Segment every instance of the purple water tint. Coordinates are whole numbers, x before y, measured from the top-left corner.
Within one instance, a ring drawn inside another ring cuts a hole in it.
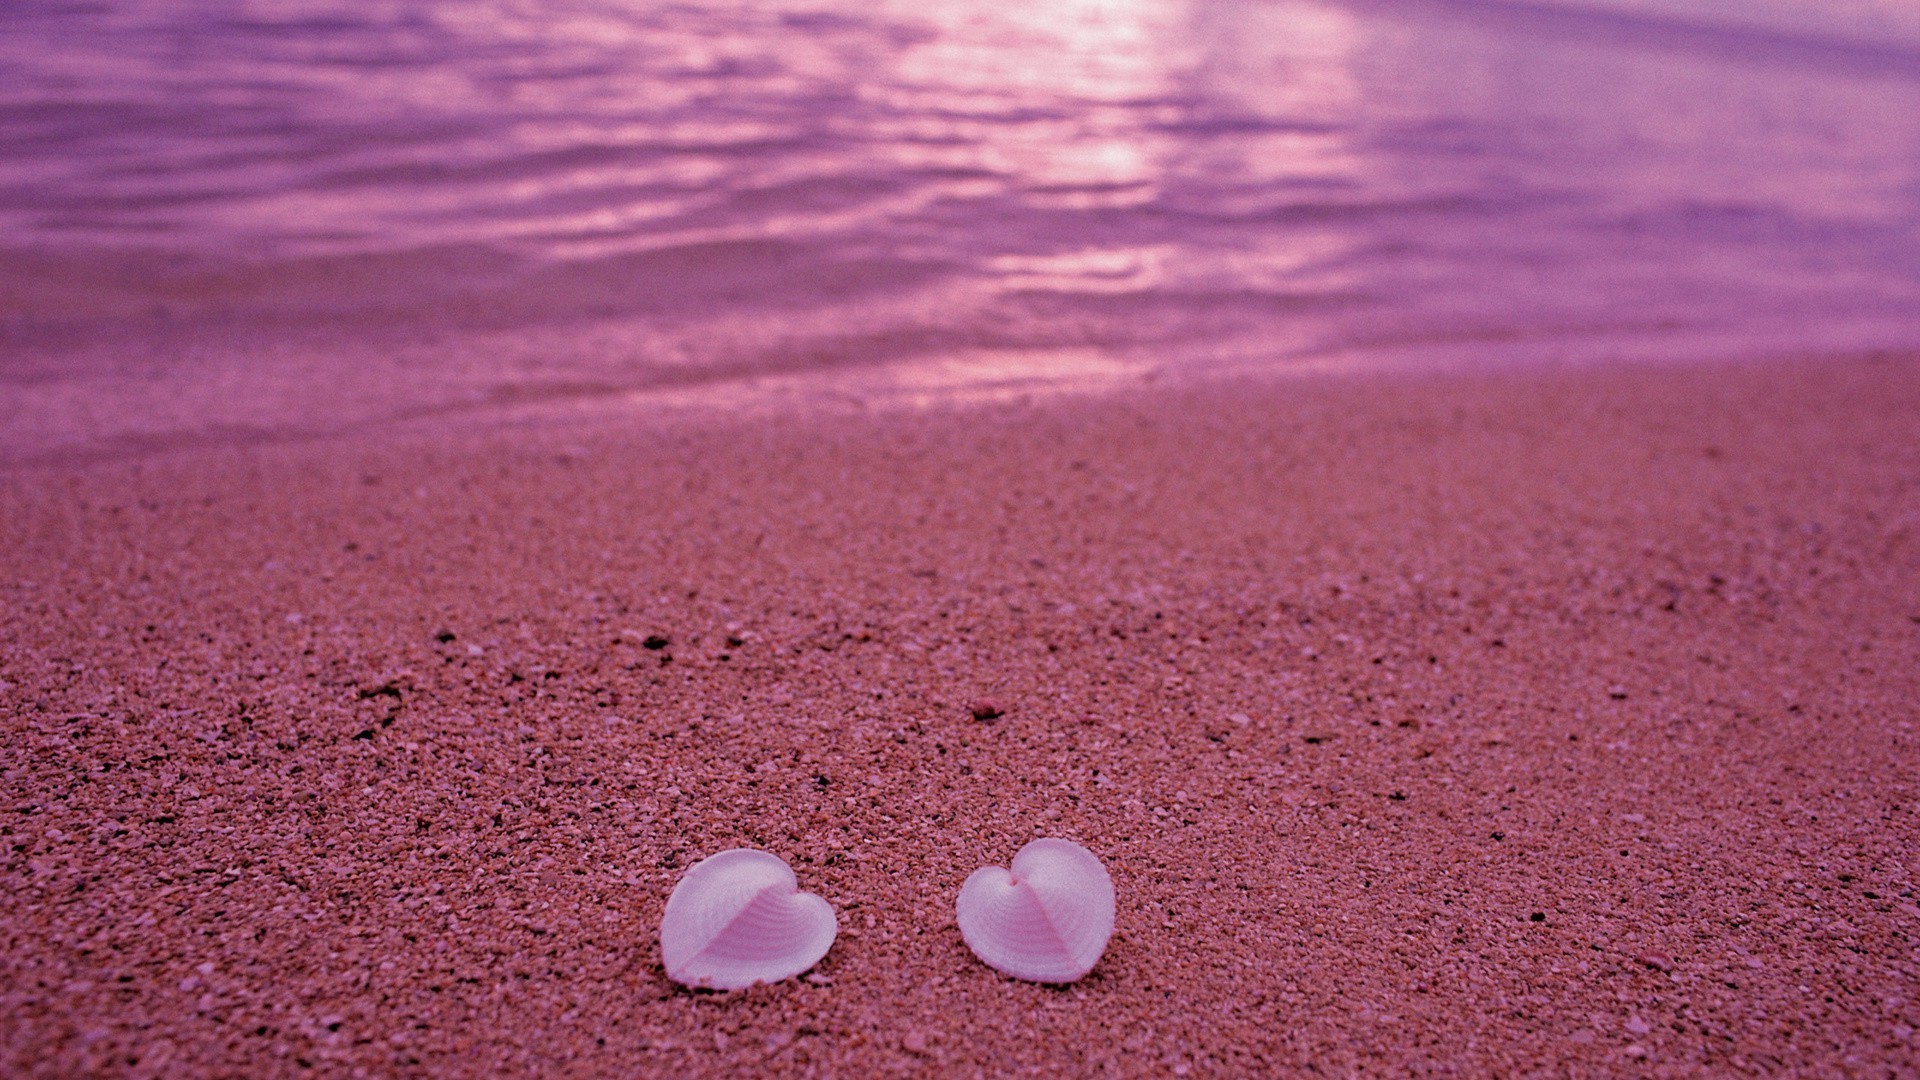
[[[192,387],[223,379],[228,399],[347,421],[440,408],[800,373],[972,365],[1000,379],[1393,354],[1546,357],[1906,346],[1920,342],[1920,30],[1893,5],[1853,0],[1816,25],[1806,5],[1623,0],[1585,4],[1484,0],[1037,0],[1027,3],[692,2],[665,6],[609,0],[439,0],[295,4],[257,0],[0,2],[0,378],[14,386],[5,424],[109,387],[126,370],[180,384],[164,428],[223,406]],[[411,334],[602,326],[604,348],[556,347],[515,365],[418,353],[403,380],[381,377],[345,395],[337,370],[287,342],[402,328]],[[88,342],[130,340],[142,343],[104,367]],[[206,359],[253,333],[245,361]]]

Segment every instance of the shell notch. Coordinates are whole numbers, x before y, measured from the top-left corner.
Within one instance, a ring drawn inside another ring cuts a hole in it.
[[[1114,886],[1099,859],[1084,847],[1069,840],[1042,838],[1021,847],[1008,868],[988,867],[973,872],[962,886],[957,903],[957,919],[964,941],[985,964],[1013,978],[1044,983],[1071,983],[1091,971],[1103,953],[1114,928],[1116,905]]]
[[[815,894],[800,892],[794,873],[785,861],[765,851],[732,848],[709,857],[690,867],[669,896],[660,927],[661,954],[666,973],[674,982],[693,987],[730,991],[783,980],[806,972],[825,956],[837,935],[837,921],[830,904]]]

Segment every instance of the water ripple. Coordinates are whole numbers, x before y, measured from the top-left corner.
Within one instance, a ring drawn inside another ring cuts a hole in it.
[[[449,321],[631,317],[745,326],[765,309],[864,327],[866,303],[906,322],[874,333],[982,335],[999,319],[1042,328],[1022,347],[1211,354],[1278,341],[1367,342],[1382,325],[1443,335],[1472,324],[1531,339],[1544,327],[1716,327],[1771,341],[1770,312],[1818,308],[1826,326],[1920,311],[1920,115],[1906,40],[1800,32],[1774,0],[1736,27],[1693,19],[1688,1],[1034,0],[1022,4],[732,0],[653,6],[602,0],[102,0],[98,3],[0,2],[0,320],[19,341],[22,327],[219,313],[227,320],[413,316]],[[769,318],[741,349],[773,350],[783,331]]]

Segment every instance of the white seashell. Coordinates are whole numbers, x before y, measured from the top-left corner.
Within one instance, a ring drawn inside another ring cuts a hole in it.
[[[836,937],[837,925],[832,907],[819,896],[799,891],[794,873],[785,861],[765,851],[732,848],[709,857],[689,868],[668,898],[660,929],[662,959],[668,976],[682,985],[725,990],[743,989],[758,983],[771,983],[795,976],[814,966],[826,954]]]
[[[975,871],[962,886],[957,900],[957,920],[965,942],[985,964],[1013,978],[1044,983],[1071,983],[1088,973],[1099,960],[1113,932],[1116,908],[1114,887],[1100,860],[1086,848],[1069,840],[1044,838],[1027,843],[1014,857],[1010,870],[992,866]]]

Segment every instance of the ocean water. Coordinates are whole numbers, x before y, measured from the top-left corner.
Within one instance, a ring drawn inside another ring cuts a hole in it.
[[[759,385],[968,389],[1096,382],[1159,372],[1371,362],[1525,362],[1920,346],[1920,7],[1907,0],[873,0],[0,0],[0,429],[16,457],[32,448],[382,420],[425,413]]]

